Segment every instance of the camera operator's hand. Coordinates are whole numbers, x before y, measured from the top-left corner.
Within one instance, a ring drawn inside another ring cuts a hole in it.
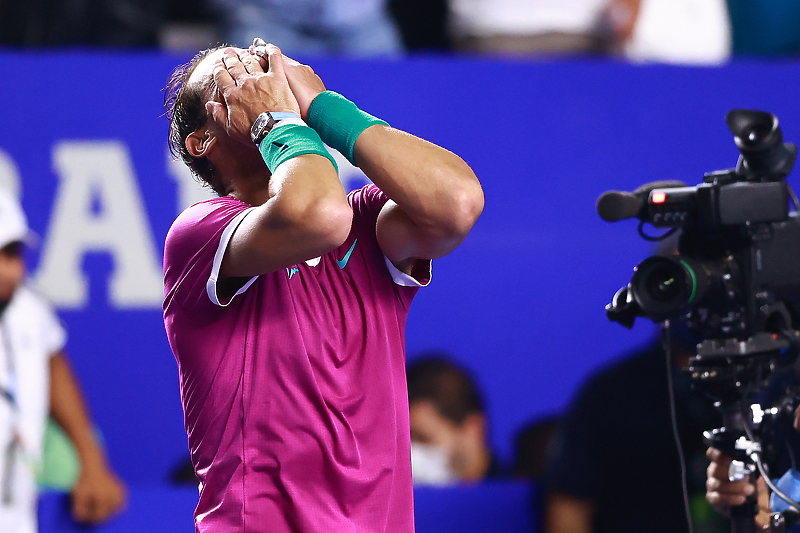
[[[729,481],[729,467],[733,458],[714,448],[709,448],[706,453],[711,462],[708,467],[706,486],[707,490],[706,499],[717,511],[726,516],[730,516],[731,507],[744,504],[747,497],[757,490],[759,512],[755,518],[756,524],[763,528],[768,528],[771,512],[769,506],[769,493],[764,479],[759,477],[756,487],[747,480],[735,481]]]

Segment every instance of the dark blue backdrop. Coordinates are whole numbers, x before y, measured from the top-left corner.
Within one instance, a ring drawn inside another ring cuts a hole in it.
[[[778,114],[787,140],[800,140],[800,109],[797,104],[800,67],[796,64],[735,64],[720,68],[686,68],[630,65],[606,61],[566,62],[423,58],[400,61],[314,60],[312,64],[330,89],[339,91],[389,123],[444,146],[466,158],[481,179],[486,193],[486,209],[471,235],[455,254],[435,262],[433,284],[418,295],[407,328],[409,354],[431,348],[446,348],[477,375],[487,397],[494,445],[503,458],[510,459],[513,432],[527,420],[564,408],[577,385],[595,368],[649,338],[653,326],[640,321],[631,333],[605,319],[603,308],[618,288],[629,280],[633,266],[650,252],[631,221],[612,225],[602,222],[593,210],[596,198],[606,189],[630,190],[645,182],[670,178],[697,184],[705,171],[734,166],[738,154],[723,119],[728,109],[739,107],[763,109]],[[160,254],[164,237],[179,208],[175,181],[168,176],[161,89],[171,69],[188,56],[82,53],[5,53],[1,54],[0,154],[14,163],[21,186],[23,204],[46,247],[57,198],[60,168],[54,161],[55,147],[64,142],[117,141],[126,146],[153,243]],[[116,468],[130,484],[160,484],[171,466],[187,455],[175,363],[167,344],[157,303],[122,309],[110,298],[109,279],[117,265],[103,250],[86,254],[82,265],[90,283],[87,303],[61,306],[61,315],[70,332],[69,349]],[[36,274],[42,252],[32,253],[31,270]],[[103,213],[102,193],[93,210]]]

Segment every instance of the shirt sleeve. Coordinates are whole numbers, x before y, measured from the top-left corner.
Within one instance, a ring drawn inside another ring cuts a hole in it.
[[[178,303],[186,312],[210,302],[218,306],[227,306],[236,295],[243,293],[258,277],[253,277],[246,281],[233,297],[223,301],[217,293],[217,284],[221,262],[230,239],[237,227],[253,208],[247,204],[229,197],[222,197],[199,203],[187,208],[174,222],[166,238],[164,256],[165,310],[168,306]]]
[[[377,226],[377,220],[381,210],[389,199],[376,185],[370,184],[349,194],[349,200],[354,213],[354,224],[361,233],[370,237],[376,247],[378,247],[376,230]],[[400,287],[409,287],[417,289],[429,285],[431,278],[431,260],[419,260],[413,265],[410,275],[401,271],[384,255],[385,264],[395,284]]]
[[[42,298],[39,302],[41,306],[40,320],[42,341],[47,353],[51,356],[60,352],[65,348],[67,340],[67,335],[66,330],[51,304]]]

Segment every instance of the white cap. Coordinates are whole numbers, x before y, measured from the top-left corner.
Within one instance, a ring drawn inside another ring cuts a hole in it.
[[[16,241],[29,242],[30,234],[25,215],[19,203],[13,195],[4,189],[0,188],[0,248],[3,248],[9,244]]]

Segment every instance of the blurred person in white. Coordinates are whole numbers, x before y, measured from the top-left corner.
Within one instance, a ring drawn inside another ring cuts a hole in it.
[[[66,332],[48,302],[25,284],[24,248],[30,234],[25,215],[15,198],[0,188],[0,530],[4,533],[35,533],[37,529],[37,493],[36,476],[41,464],[44,432],[48,414],[59,424],[74,446],[80,461],[80,473],[72,492],[72,514],[77,521],[92,524],[102,523],[122,508],[125,500],[125,489],[109,466],[104,452],[93,434],[92,425],[79,388],[64,352]]]
[[[451,0],[451,33],[458,49],[467,51],[508,53],[524,55],[570,55],[603,54],[621,55],[632,60],[687,64],[716,64],[726,61],[730,54],[731,44],[730,26],[725,0]]]
[[[388,0],[209,0],[211,6],[218,10],[221,20],[221,32],[227,43],[236,46],[247,48],[256,36],[265,36],[285,53],[291,55],[330,55],[359,57],[399,55],[403,50],[401,35],[389,12]]]
[[[443,352],[427,352],[417,355],[407,367],[411,439],[412,476],[415,485],[448,485],[465,482],[472,482],[509,477],[509,473],[500,463],[488,444],[488,423],[481,395],[474,380],[467,371],[456,364],[449,355]]]

